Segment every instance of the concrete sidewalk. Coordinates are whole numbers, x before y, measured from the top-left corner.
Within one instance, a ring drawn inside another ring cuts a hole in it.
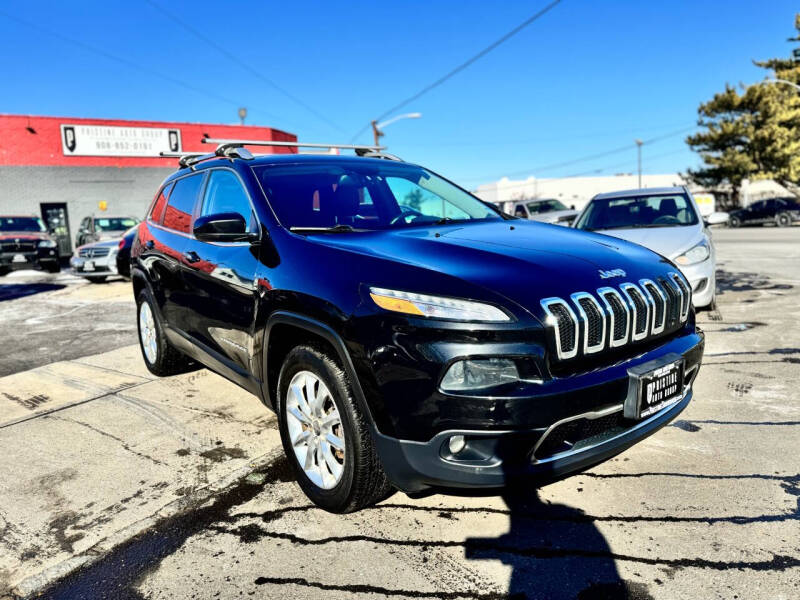
[[[267,455],[281,446],[273,415],[253,396],[205,369],[166,379],[154,378],[144,367],[138,346],[129,346],[103,354],[50,364],[0,379],[0,596],[9,592],[25,596],[151,525],[156,518],[175,513],[198,502],[263,463]]]

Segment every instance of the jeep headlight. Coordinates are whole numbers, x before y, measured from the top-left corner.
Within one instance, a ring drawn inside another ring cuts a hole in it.
[[[464,321],[499,322],[507,322],[511,320],[510,316],[495,306],[478,302],[392,290],[382,288],[370,287],[370,296],[377,305],[386,310],[419,316]]]
[[[37,245],[41,248],[55,248],[57,245],[55,241],[51,240],[41,240]]]
[[[707,241],[704,240],[687,251],[674,259],[674,262],[680,265],[689,265],[701,262],[707,259],[710,255],[710,250]]]

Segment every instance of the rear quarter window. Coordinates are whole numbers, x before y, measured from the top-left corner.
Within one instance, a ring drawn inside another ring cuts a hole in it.
[[[194,209],[203,181],[203,173],[182,178],[175,182],[174,186],[168,198],[163,220],[163,226],[184,233],[189,233],[191,229],[192,218]]]
[[[173,186],[173,183],[169,183],[160,190],[154,201],[149,217],[150,221],[160,224],[162,221],[165,207],[166,207],[168,198]]]

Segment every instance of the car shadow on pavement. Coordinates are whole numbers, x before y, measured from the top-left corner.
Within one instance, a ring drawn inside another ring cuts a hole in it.
[[[0,302],[5,301],[12,300],[41,293],[59,290],[67,287],[63,284],[47,283],[4,284],[0,283]]]
[[[613,554],[608,543],[590,516],[572,507],[541,500],[538,488],[517,483],[504,490],[501,496],[509,510],[509,529],[507,533],[491,538],[472,537],[465,540],[465,557],[471,560],[497,560],[512,568],[507,592],[509,598],[541,598],[571,600],[648,600],[652,598],[645,585],[623,580],[618,573]]]

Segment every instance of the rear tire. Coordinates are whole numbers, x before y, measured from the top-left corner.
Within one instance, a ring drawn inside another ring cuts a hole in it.
[[[322,348],[304,344],[290,351],[281,368],[278,383],[278,409],[280,433],[285,452],[296,472],[298,484],[313,503],[329,512],[342,513],[355,511],[388,497],[394,491],[384,472],[364,416],[353,395],[351,386],[345,373],[331,356]]]
[[[140,292],[137,298],[137,325],[140,347],[145,364],[150,372],[158,376],[167,376],[187,372],[192,366],[194,362],[178,350],[171,346],[167,339],[155,308],[155,304],[148,289],[144,288]]]
[[[99,283],[104,283],[108,277],[104,276],[99,276],[101,277],[93,277],[87,278],[90,283],[98,284]]]
[[[776,216],[776,222],[777,226],[782,227],[787,227],[792,224],[791,217],[785,213],[781,213]]]
[[[729,219],[728,223],[729,227],[736,228],[740,227],[741,225],[741,221],[739,217],[734,216],[730,216]]]

